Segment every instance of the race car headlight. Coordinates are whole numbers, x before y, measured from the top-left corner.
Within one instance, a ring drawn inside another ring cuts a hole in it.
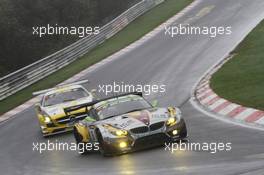
[[[167,121],[167,123],[166,121],[167,126],[172,126],[176,124],[177,123],[177,119],[174,117],[170,117]]]
[[[116,130],[115,133],[117,136],[126,136],[127,135],[127,131],[123,130]]]
[[[168,125],[166,126],[172,126],[176,124],[177,122],[181,120],[181,114],[182,116],[180,109],[175,107],[168,107],[169,117],[170,115],[169,119],[168,119],[166,124]]]
[[[44,119],[44,123],[48,124],[51,123],[52,123],[52,121],[50,117],[47,113],[43,112],[42,114]]]
[[[119,145],[120,148],[125,148],[129,145],[125,142],[120,142]]]
[[[120,136],[118,137],[123,136],[127,136],[128,132],[125,130],[116,128],[112,126],[108,125],[104,125],[105,128],[112,134],[116,136]]]
[[[50,117],[46,116],[44,118],[44,122],[46,123],[50,123],[51,121]]]

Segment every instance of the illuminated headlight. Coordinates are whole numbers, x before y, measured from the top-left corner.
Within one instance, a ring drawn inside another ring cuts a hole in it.
[[[112,134],[116,136],[123,137],[123,136],[127,136],[128,134],[129,133],[125,130],[116,128],[110,125],[104,125],[105,128]]]
[[[50,117],[47,117],[47,115],[44,119],[45,124],[46,123],[50,123],[51,121]]]
[[[168,126],[172,126],[176,124],[177,122],[176,118],[174,117],[170,117],[167,121],[166,123]]]
[[[120,142],[119,145],[120,148],[126,148],[127,147],[127,143],[125,142]]]
[[[115,134],[118,136],[126,136],[127,135],[127,131],[123,130],[119,130],[119,129],[115,131]]]
[[[42,116],[44,120],[44,123],[49,124],[47,123],[52,123],[50,116],[44,111],[41,111],[40,113]]]
[[[179,122],[181,119],[181,114],[182,116],[180,109],[175,107],[168,107],[169,116],[170,116],[166,123],[168,127],[169,126],[172,126]]]
[[[177,130],[173,130],[172,133],[173,135],[177,135],[178,133],[178,131]]]

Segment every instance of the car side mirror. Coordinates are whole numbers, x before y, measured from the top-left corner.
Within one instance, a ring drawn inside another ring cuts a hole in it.
[[[95,122],[96,120],[92,117],[88,115],[87,116],[84,120],[87,122]]]
[[[153,107],[157,107],[158,105],[158,100],[153,100],[151,103],[151,104]]]

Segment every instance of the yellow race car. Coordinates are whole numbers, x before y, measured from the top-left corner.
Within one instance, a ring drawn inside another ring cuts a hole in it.
[[[81,84],[87,82],[87,80],[83,81],[76,82],[74,83],[61,85],[54,88],[40,91],[32,93],[35,95],[42,95],[40,102],[35,105],[35,109],[39,122],[42,133],[44,137],[46,136],[55,134],[72,130],[73,126],[76,121],[84,119],[87,115],[87,108],[82,108],[75,111],[70,115],[66,115],[63,108],[84,104],[93,101],[94,97],[92,92],[87,91]]]

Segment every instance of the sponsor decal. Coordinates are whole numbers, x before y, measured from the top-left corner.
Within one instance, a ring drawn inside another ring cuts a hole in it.
[[[149,125],[150,121],[150,114],[149,112],[145,110],[146,111],[134,112],[129,114],[129,117],[131,117],[138,120],[139,121],[145,124],[145,125]]]

